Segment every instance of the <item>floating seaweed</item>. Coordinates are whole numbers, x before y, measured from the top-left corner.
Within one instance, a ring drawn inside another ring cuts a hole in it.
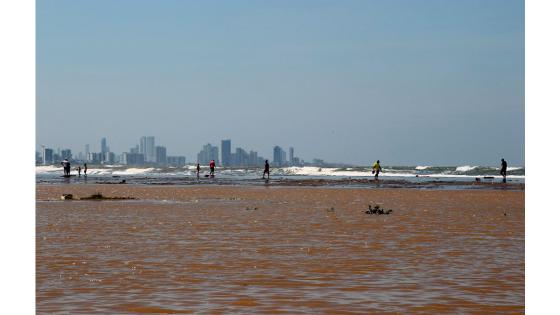
[[[96,193],[91,195],[87,197],[80,198],[80,200],[130,200],[135,199],[137,198],[131,197],[112,197],[104,196],[100,193],[98,192]]]

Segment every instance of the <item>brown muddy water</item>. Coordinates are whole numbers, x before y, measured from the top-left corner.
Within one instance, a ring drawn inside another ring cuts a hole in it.
[[[36,220],[36,313],[130,314],[249,313],[334,313],[338,314],[381,313],[524,313],[524,191],[459,191],[388,189],[303,188],[283,187],[173,187],[129,185],[38,185]],[[138,200],[90,201],[60,201],[60,194],[71,193],[76,197],[84,197],[96,192],[109,196],[135,196]],[[395,211],[390,215],[369,215],[364,213],[370,203]]]

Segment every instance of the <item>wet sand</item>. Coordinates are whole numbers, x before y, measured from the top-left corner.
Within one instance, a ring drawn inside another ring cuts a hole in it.
[[[327,188],[319,187],[90,185],[37,185],[36,283],[37,313],[157,313],[256,313],[335,313],[339,314],[380,313],[524,313],[524,192],[499,190],[449,190]],[[60,201],[63,192],[85,197],[97,192],[114,197],[134,197],[138,200]],[[369,215],[364,213],[370,203],[395,211],[390,215]]]

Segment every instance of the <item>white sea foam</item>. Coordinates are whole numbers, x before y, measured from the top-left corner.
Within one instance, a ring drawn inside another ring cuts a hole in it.
[[[342,170],[338,168],[325,168],[305,166],[303,167],[289,167],[280,169],[285,173],[290,175],[309,176],[332,176],[355,177],[366,176],[371,175],[371,172],[364,171]]]
[[[458,166],[456,169],[457,172],[467,172],[473,170],[479,166],[474,166],[466,165],[464,166]]]
[[[429,166],[416,166],[416,168],[414,169],[419,170],[425,170],[431,167]]]
[[[149,173],[155,170],[154,168],[128,168],[128,169],[117,171],[115,171],[111,174],[116,175],[132,175]]]
[[[87,173],[89,175],[108,175],[112,174],[112,170],[110,169],[100,169],[94,168],[92,169],[88,168]]]
[[[337,168],[328,168],[310,167],[307,166],[303,167],[288,167],[280,169],[285,173],[290,175],[307,176],[329,176],[352,177],[372,177],[373,175],[368,171],[355,171],[341,170]],[[475,175],[449,174],[435,173],[433,174],[420,175],[423,177],[436,178],[472,178],[484,176],[485,175]],[[416,177],[416,173],[394,172],[381,172],[379,177]],[[462,166],[457,168],[458,171],[464,172],[475,169],[477,166]],[[507,178],[523,178],[526,176],[520,175],[512,175]]]
[[[36,166],[36,174],[41,174],[55,172],[62,172],[63,169],[61,165],[60,167],[53,165],[47,165],[43,166]]]

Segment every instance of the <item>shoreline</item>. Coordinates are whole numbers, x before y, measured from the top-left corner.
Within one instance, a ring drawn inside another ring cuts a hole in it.
[[[209,186],[267,187],[321,187],[344,188],[385,189],[412,189],[445,190],[502,190],[525,191],[525,182],[512,182],[502,183],[501,180],[493,181],[486,180],[476,181],[425,180],[421,181],[386,179],[377,180],[369,179],[342,178],[332,179],[288,179],[284,178],[267,180],[261,179],[239,179],[205,178],[198,179],[194,178],[160,178],[138,177],[118,177],[108,178],[92,176],[88,177],[78,177],[61,179],[57,181],[44,181],[37,179],[36,185],[131,185],[164,186],[186,186],[190,187]]]

